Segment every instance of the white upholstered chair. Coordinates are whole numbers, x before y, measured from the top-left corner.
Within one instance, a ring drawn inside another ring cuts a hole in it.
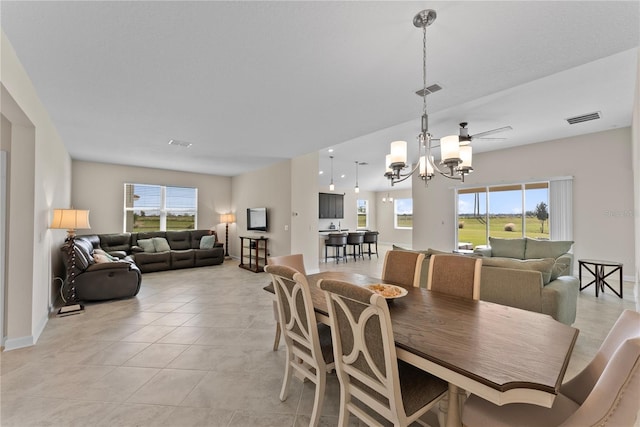
[[[417,420],[436,404],[446,393],[447,383],[428,373],[397,359],[393,334],[387,301],[382,297],[364,288],[343,281],[324,279],[317,284],[325,293],[329,309],[329,316],[332,329],[335,365],[340,384],[340,410],[338,424],[342,427],[348,426],[351,413],[368,425],[377,426],[381,425],[371,412],[375,412],[397,426],[406,426]],[[363,408],[362,403],[370,409]]]
[[[475,300],[479,300],[480,294],[480,284],[482,261],[481,257],[474,257],[450,254],[435,254],[430,257],[428,274],[427,279],[427,289],[438,292]]]
[[[464,404],[462,423],[468,427],[484,426],[498,427],[503,426],[561,426],[565,427],[572,426],[633,426],[636,421],[640,399],[640,313],[626,309],[621,315],[605,339],[592,361],[577,376],[563,384],[551,408],[525,404],[510,404],[498,406],[472,395]]]
[[[286,400],[293,371],[316,384],[313,409],[311,415],[310,426],[317,426],[322,408],[326,384],[326,372],[334,369],[332,344],[330,328],[326,325],[318,323],[316,318],[310,291],[306,278],[303,274],[287,266],[267,265],[264,269],[271,275],[277,297],[279,318],[286,345],[286,364],[284,377],[280,395],[282,401]]]
[[[268,265],[284,265],[292,268],[306,276],[303,255],[301,254],[293,254],[274,257],[270,257],[267,262]],[[276,322],[276,332],[273,347],[273,352],[278,350],[281,334],[281,330],[277,306],[277,303],[274,299],[273,308],[274,318]]]
[[[425,255],[417,252],[396,250],[391,250],[386,253],[383,266],[382,279],[385,283],[408,286],[419,287],[423,262]]]

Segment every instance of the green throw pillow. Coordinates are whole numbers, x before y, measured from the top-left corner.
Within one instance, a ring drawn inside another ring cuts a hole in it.
[[[154,247],[156,252],[166,252],[171,250],[171,249],[166,239],[167,238],[159,237],[153,237],[152,239]]]
[[[551,279],[551,275],[555,262],[556,261],[552,258],[521,260],[511,258],[499,257],[484,257],[482,266],[498,267],[516,269],[540,271],[542,273],[543,283],[545,285],[549,283]]]
[[[489,243],[492,250],[491,255],[493,257],[503,257],[519,259],[525,259],[525,239],[520,238],[508,239],[489,237]]]
[[[200,243],[200,249],[211,249],[214,247],[215,241],[215,236],[213,235],[206,235],[201,238]]]
[[[540,258],[557,258],[570,251],[573,241],[562,241],[542,240],[526,238],[526,246],[525,259]]]
[[[148,239],[141,239],[137,240],[137,244],[143,249],[143,251],[148,253],[152,253],[156,252],[156,250],[152,239],[150,238]]]

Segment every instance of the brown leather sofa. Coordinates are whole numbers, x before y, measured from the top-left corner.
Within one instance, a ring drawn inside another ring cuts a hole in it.
[[[76,237],[74,246],[75,256],[73,272],[76,296],[81,301],[97,301],[135,296],[139,291],[141,283],[141,273],[131,257],[126,256],[114,262],[102,263],[96,263],[94,259],[94,247],[99,246],[99,238],[95,236],[80,236]],[[60,249],[64,252],[62,257],[67,270],[71,267],[66,244]]]

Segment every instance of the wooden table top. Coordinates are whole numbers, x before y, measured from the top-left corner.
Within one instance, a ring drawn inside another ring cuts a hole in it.
[[[533,389],[558,394],[579,330],[556,321],[550,316],[488,302],[468,300],[418,288],[409,287],[407,296],[388,302],[396,346],[418,356],[501,392],[519,388]],[[360,285],[380,283],[380,279],[352,273],[336,272],[324,272],[307,276],[311,290],[314,307],[319,314],[328,315],[327,306],[324,294],[316,285],[320,279],[327,278],[341,280]],[[270,284],[264,289],[273,292],[273,288]]]

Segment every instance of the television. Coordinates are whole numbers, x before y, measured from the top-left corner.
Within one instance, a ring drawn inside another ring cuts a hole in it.
[[[267,207],[259,207],[257,208],[247,208],[247,230],[260,231],[266,232],[268,229],[268,222]]]

